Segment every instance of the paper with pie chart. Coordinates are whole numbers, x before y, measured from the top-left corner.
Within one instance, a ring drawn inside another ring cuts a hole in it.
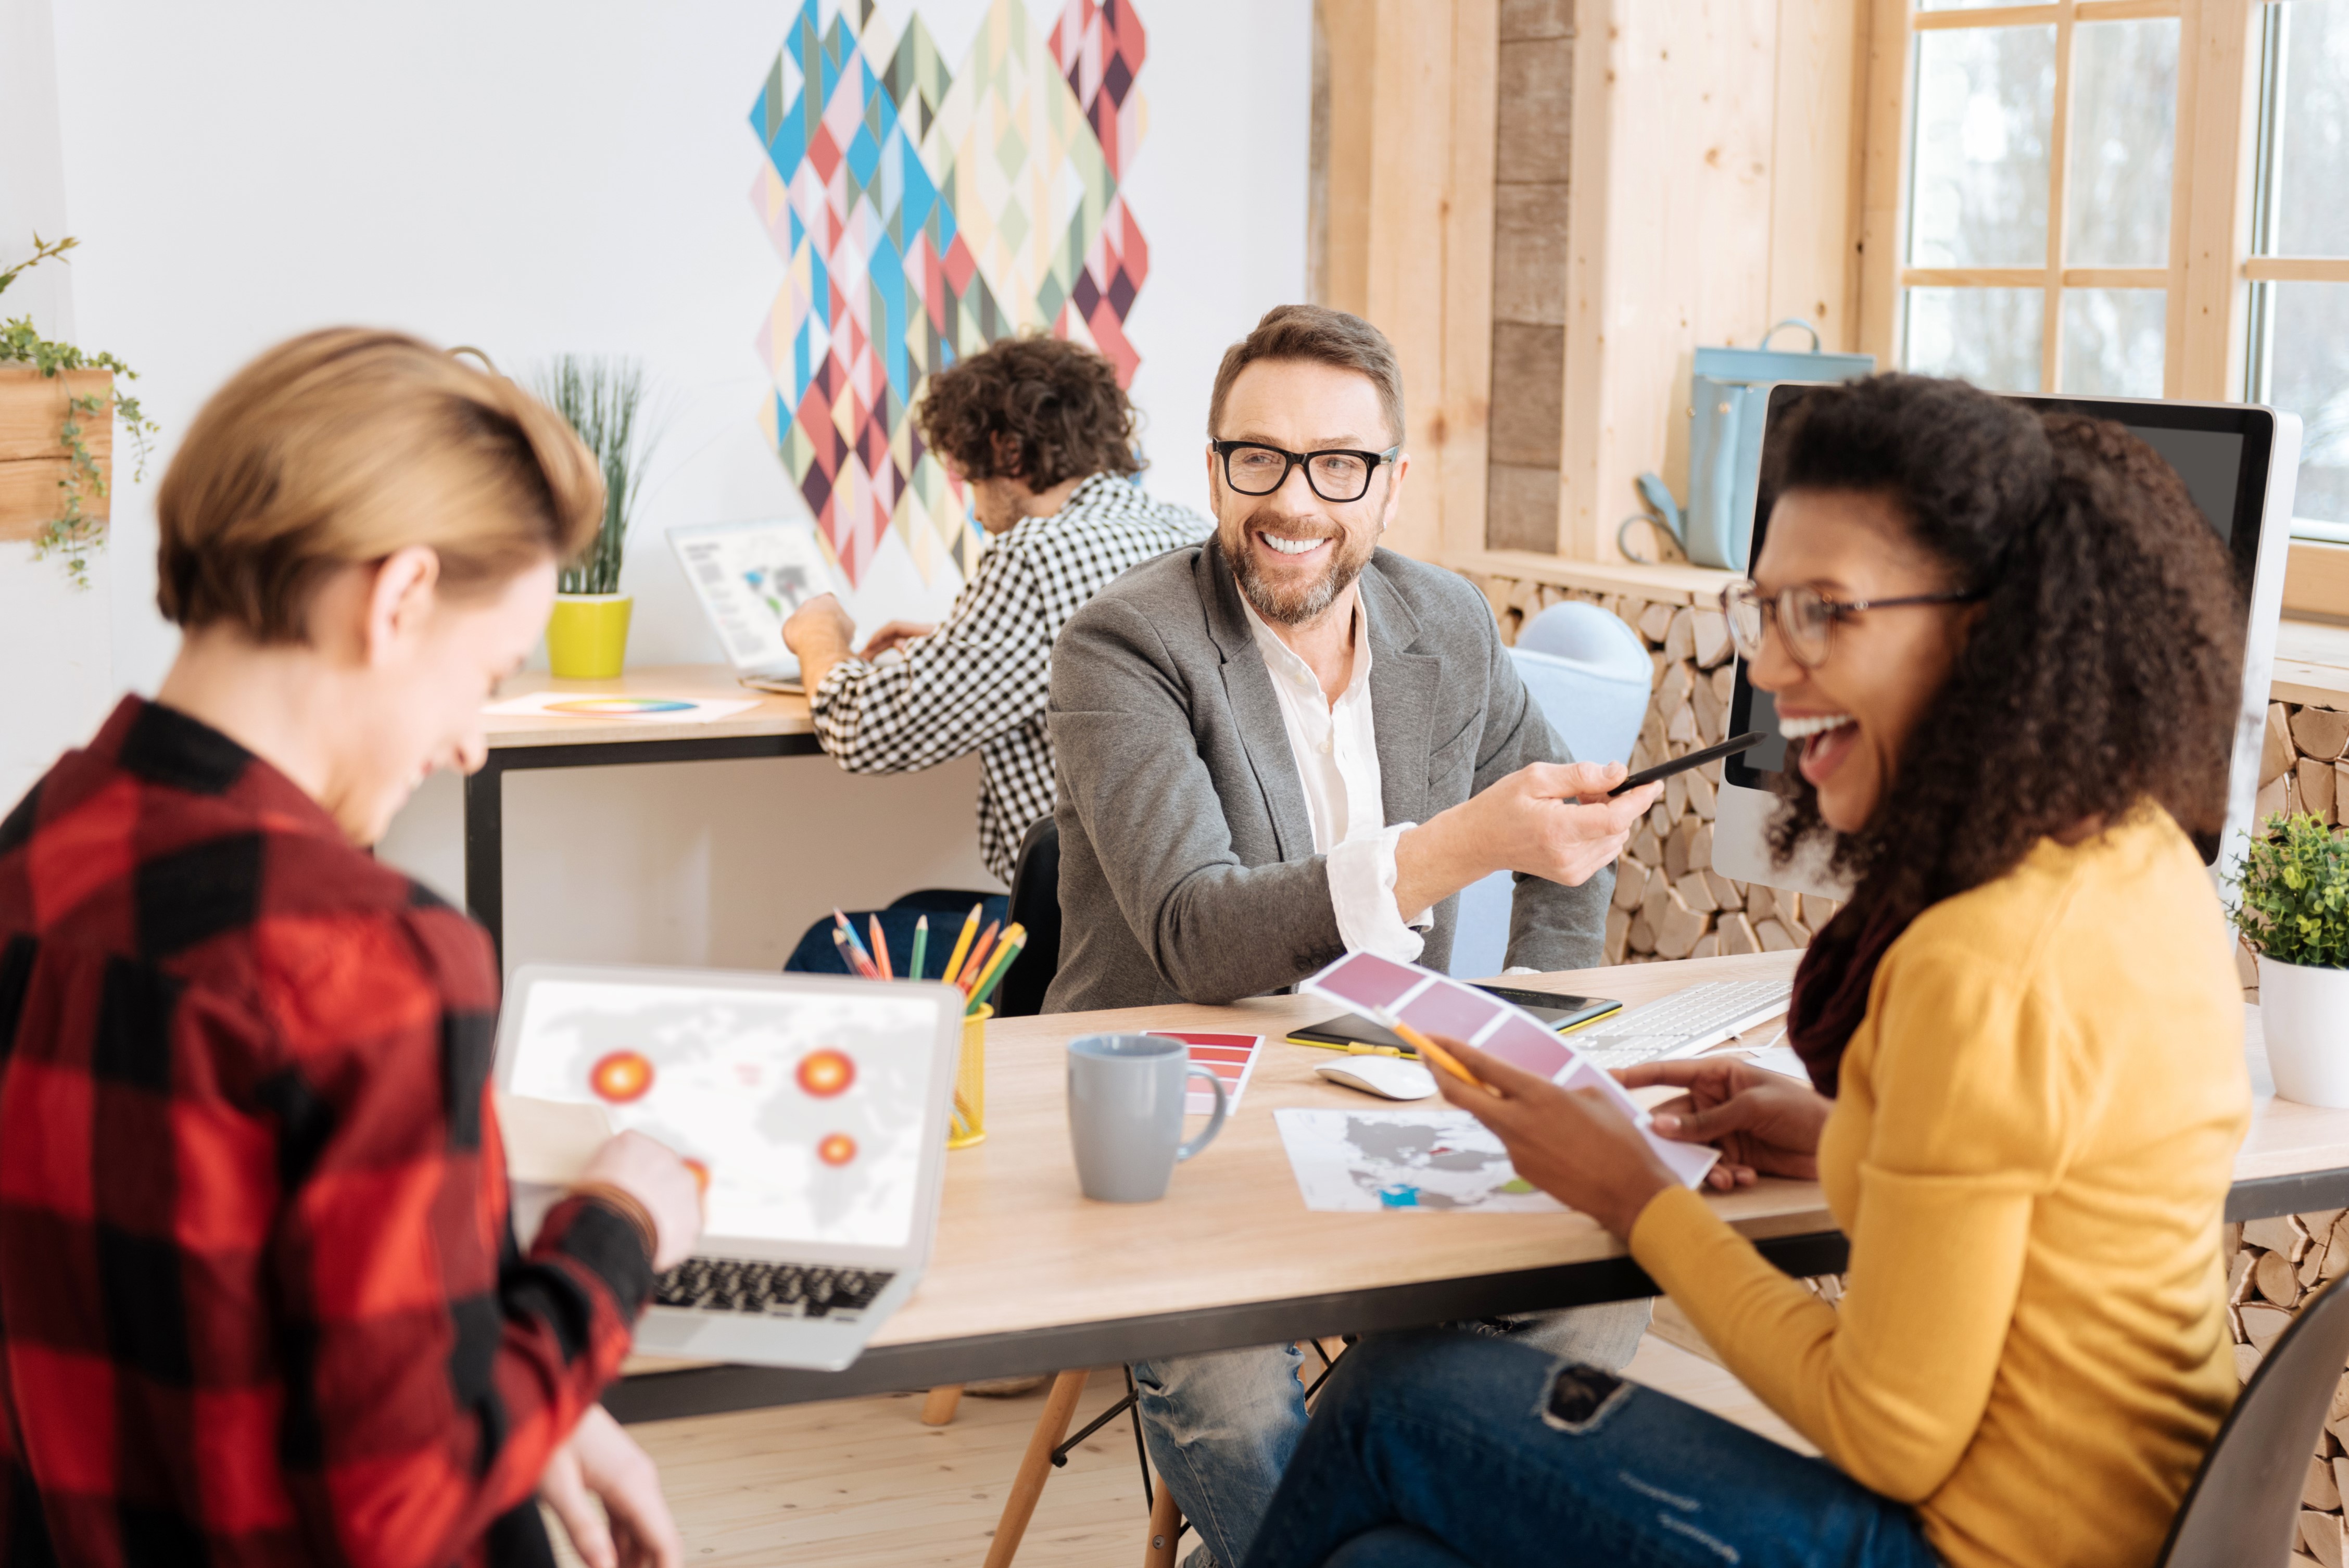
[[[705,1181],[709,1233],[766,1240],[898,1246],[909,1237],[918,1184],[920,1120],[936,1021],[936,1001],[871,987],[850,995],[544,979],[529,989],[508,1092],[603,1106],[616,1130],[636,1130],[677,1150]]]
[[[711,723],[751,709],[759,704],[758,697],[716,699],[652,694],[618,694],[554,690],[537,692],[487,706],[483,712],[502,717],[543,717],[671,723]]]
[[[1571,1043],[1528,1013],[1486,992],[1418,965],[1359,953],[1347,955],[1299,984],[1299,990],[1331,998],[1391,1027],[1398,1020],[1427,1035],[1458,1039],[1568,1088],[1598,1090],[1643,1130],[1650,1147],[1682,1181],[1693,1187],[1719,1158],[1717,1150],[1663,1139],[1648,1128],[1651,1117],[1610,1075],[1593,1066]]]

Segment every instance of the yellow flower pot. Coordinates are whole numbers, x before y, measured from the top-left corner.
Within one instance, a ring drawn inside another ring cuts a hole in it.
[[[551,673],[561,679],[605,680],[618,677],[623,669],[633,601],[627,594],[558,594],[545,633]]]

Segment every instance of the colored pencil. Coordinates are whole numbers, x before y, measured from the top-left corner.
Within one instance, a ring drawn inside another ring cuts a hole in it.
[[[854,946],[851,934],[843,927],[833,932],[833,939],[851,974],[866,978],[876,978],[871,965]]]
[[[885,980],[894,978],[893,967],[885,938],[876,913],[868,916],[874,958],[878,973],[878,977]]]
[[[994,959],[971,992],[966,1014],[985,1005],[1001,981],[1005,973],[1024,946],[1027,937],[1023,927],[1014,923],[997,951]]]
[[[981,934],[957,977],[957,982],[968,995],[979,974],[999,933],[999,923],[990,922]]]
[[[939,979],[948,983],[955,982],[978,931],[984,903],[975,903],[963,926],[945,966],[941,970]]]
[[[1454,1057],[1422,1032],[1399,1019],[1389,1017],[1385,1021],[1390,1028],[1417,1049],[1423,1061],[1433,1064],[1464,1081],[1494,1095],[1499,1092],[1474,1075]]]
[[[917,918],[910,959],[908,978],[917,982],[922,980],[928,934],[927,918],[925,914]]]
[[[853,924],[842,911],[835,907],[834,913],[836,923],[840,930],[845,933],[849,945],[864,962],[859,972],[870,971],[875,976],[879,972],[870,953],[866,951]]]

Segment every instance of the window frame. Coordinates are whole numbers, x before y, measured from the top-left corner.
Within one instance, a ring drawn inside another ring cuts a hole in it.
[[[1903,291],[1915,286],[2038,286],[2047,291],[2042,348],[2042,387],[2050,396],[2060,387],[2062,291],[2067,287],[2160,287],[2167,290],[2163,397],[2200,401],[2246,401],[2255,284],[2276,282],[2349,282],[2349,259],[2252,255],[2251,216],[2261,130],[2262,26],[2270,0],[2060,0],[1968,10],[1923,11],[1905,0],[1871,0],[1868,108],[1863,152],[1859,322],[1861,346],[1888,366],[1900,363]],[[2050,25],[2057,26],[2055,103],[2051,130],[2048,260],[2040,267],[1927,269],[1906,265],[1917,36],[1927,30]],[[2163,268],[2072,268],[2062,264],[2072,108],[2072,44],[2076,24],[2173,16],[2180,22],[2168,260]],[[2285,611],[2349,618],[2349,547],[2294,538],[2285,592]]]

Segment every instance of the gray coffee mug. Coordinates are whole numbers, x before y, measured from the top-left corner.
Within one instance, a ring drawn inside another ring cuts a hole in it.
[[[1206,1066],[1190,1063],[1187,1046],[1179,1040],[1140,1034],[1102,1034],[1075,1037],[1068,1046],[1068,1108],[1071,1141],[1081,1188],[1087,1198],[1115,1202],[1147,1202],[1164,1196],[1174,1165],[1198,1153],[1222,1130],[1228,1102],[1223,1084]],[[1203,1077],[1214,1090],[1216,1104],[1208,1126],[1187,1143],[1180,1140],[1189,1078]]]

